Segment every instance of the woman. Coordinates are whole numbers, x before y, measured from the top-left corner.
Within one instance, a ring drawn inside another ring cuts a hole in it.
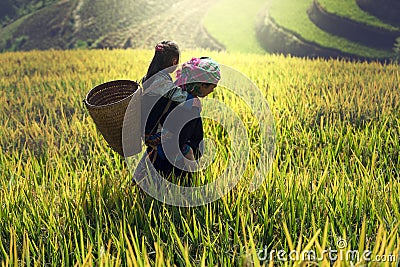
[[[209,57],[193,58],[189,61],[183,64],[181,69],[177,71],[178,76],[175,82],[176,87],[188,93],[185,103],[181,103],[174,101],[169,97],[173,90],[160,97],[159,95],[151,93],[151,87],[144,94],[142,104],[142,125],[144,125],[145,141],[147,148],[144,156],[140,164],[135,173],[135,180],[138,181],[143,174],[143,162],[147,156],[157,172],[167,179],[170,175],[181,176],[190,176],[191,170],[195,170],[197,165],[196,161],[201,155],[200,145],[203,138],[203,129],[202,120],[200,116],[201,108],[201,103],[198,97],[205,97],[213,91],[220,79],[220,69],[218,63]]]

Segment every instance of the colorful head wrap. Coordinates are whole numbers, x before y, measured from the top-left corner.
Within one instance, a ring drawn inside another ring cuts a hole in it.
[[[177,79],[175,82],[176,85],[180,87],[185,91],[188,91],[189,93],[198,91],[200,87],[200,83],[204,83],[217,84],[221,78],[219,64],[211,58],[207,57],[203,57],[199,58],[193,58],[187,62],[183,64],[181,68],[177,72]]]

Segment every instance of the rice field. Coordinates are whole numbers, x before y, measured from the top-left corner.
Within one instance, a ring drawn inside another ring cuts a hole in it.
[[[209,55],[222,64],[235,68],[251,79],[264,93],[274,117],[276,136],[276,152],[270,171],[263,173],[265,181],[259,189],[251,193],[242,182],[221,199],[203,206],[189,208],[169,206],[155,200],[141,191],[131,180],[131,176],[123,159],[109,148],[95,126],[82,102],[87,92],[100,83],[116,79],[138,80],[144,75],[152,55],[150,50],[79,50],[75,51],[37,51],[0,54],[0,211],[0,266],[34,265],[71,266],[303,266],[311,265],[333,266],[395,266],[400,257],[400,143],[400,66],[330,60],[310,60],[272,55],[240,54],[199,50],[184,51],[182,61],[198,56]],[[218,128],[206,123],[207,133],[218,137]],[[222,89],[209,97],[220,98],[225,95]],[[248,124],[249,130],[257,131],[252,124]],[[315,251],[315,259],[310,256],[309,251]],[[257,145],[256,137],[250,141]]]

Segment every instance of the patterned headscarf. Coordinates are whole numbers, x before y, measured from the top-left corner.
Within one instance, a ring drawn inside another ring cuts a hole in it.
[[[217,84],[221,78],[219,64],[211,58],[207,57],[203,57],[199,58],[193,58],[187,62],[182,65],[181,69],[177,71],[177,79],[175,82],[176,85],[180,87],[184,90],[190,93],[194,92],[197,93],[200,87],[200,83],[206,83]]]

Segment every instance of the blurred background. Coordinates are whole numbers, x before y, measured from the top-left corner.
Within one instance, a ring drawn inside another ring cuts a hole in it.
[[[249,53],[274,53],[305,57],[338,57],[373,60],[385,60],[398,59],[400,47],[400,2],[396,0],[344,0],[340,1],[332,0],[179,0],[150,1],[140,0],[103,0],[99,1],[79,0],[0,0],[0,52],[8,51],[60,49],[78,49],[153,48],[158,41],[168,39],[178,42],[182,50],[199,48],[222,51]]]

